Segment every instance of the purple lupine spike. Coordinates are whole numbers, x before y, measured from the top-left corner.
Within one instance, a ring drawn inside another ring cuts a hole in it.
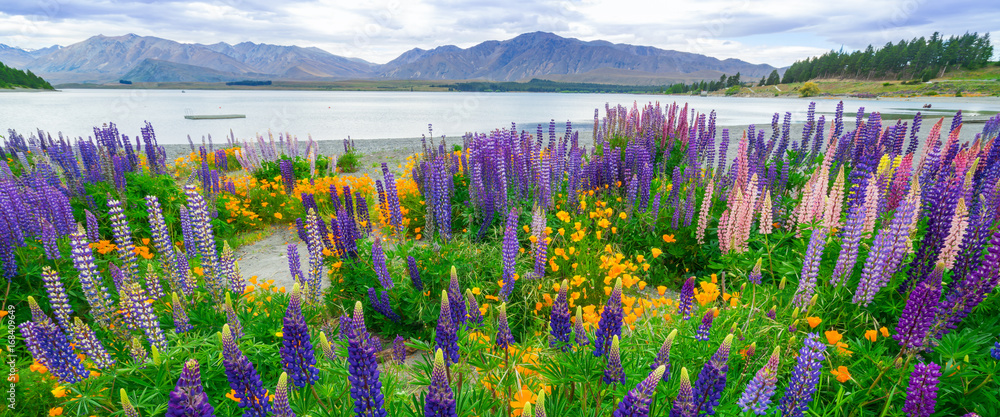
[[[693,389],[691,385],[688,372],[686,368],[682,367],[680,378],[680,385],[678,393],[670,413],[670,417],[694,417],[698,411],[695,407]]]
[[[308,327],[302,312],[301,290],[298,284],[294,283],[285,316],[283,320],[283,332],[281,354],[283,369],[290,374],[295,385],[300,388],[319,380],[319,371],[315,366],[316,362],[309,334]]]
[[[372,228],[369,210],[367,204],[367,200],[360,195],[359,194],[356,203],[357,221],[362,225],[362,229],[364,232],[364,237],[366,237],[372,233]]]
[[[656,368],[642,381],[623,398],[612,415],[614,417],[649,417],[649,407],[655,394],[656,388],[659,382],[667,376],[666,368],[663,365]],[[539,397],[541,400],[541,393]]]
[[[296,417],[296,414],[292,410],[289,403],[288,383],[287,382],[288,376],[286,372],[282,372],[276,387],[271,410],[274,417]]]
[[[145,281],[150,297],[155,300],[163,297],[164,293],[162,286],[160,282],[160,277],[157,275],[152,263],[148,263],[147,266],[147,272],[145,276]]]
[[[611,341],[614,336],[620,336],[623,323],[622,288],[621,278],[618,278],[606,304],[602,311],[595,336],[594,345],[594,355],[598,357],[604,356],[610,346]]]
[[[373,240],[372,251],[372,260],[374,269],[378,277],[380,284],[387,290],[394,288],[394,283],[388,272],[386,256],[382,248],[381,239],[377,237]]]
[[[384,398],[381,392],[381,385],[376,354],[376,349],[373,349],[365,326],[362,306],[360,302],[356,302],[353,317],[348,321],[349,325],[347,330],[348,338],[348,365],[349,381],[351,385],[351,397],[354,401],[354,413],[359,417],[387,417],[384,407]]]
[[[108,303],[110,299],[106,288],[102,285],[101,278],[97,271],[92,252],[82,227],[70,236],[70,244],[73,263],[79,273],[78,278],[87,301],[90,306],[92,317],[99,323],[107,323],[110,318],[110,307]]]
[[[185,364],[174,390],[170,394],[166,417],[215,417],[214,409],[211,405],[202,385],[198,361],[190,358]]]
[[[453,322],[457,328],[466,323],[467,312],[466,309],[466,304],[462,294],[458,280],[458,275],[455,266],[452,266],[450,272],[450,281],[448,289],[449,307],[451,311]]]
[[[770,406],[771,400],[776,387],[778,367],[780,358],[780,345],[773,350],[771,356],[764,366],[760,369],[749,383],[737,403],[738,406],[745,412],[753,411],[757,415],[765,415]]]
[[[670,363],[670,351],[674,340],[677,334],[677,329],[673,329],[667,337],[659,349],[655,358],[651,365],[651,369],[655,369],[660,367],[664,367],[663,380],[665,383],[669,377]]]
[[[229,294],[227,292],[223,306],[223,310],[226,316],[227,324],[229,326],[233,336],[237,340],[241,339],[244,335],[243,327],[236,312]]]
[[[180,289],[184,286],[180,281],[181,274],[177,270],[176,254],[169,234],[159,201],[156,196],[149,195],[145,197],[151,233],[153,238],[153,245],[161,257],[163,267],[168,276],[168,280],[171,285],[171,289],[175,291]]]
[[[762,274],[761,270],[762,264],[762,258],[758,258],[758,259],[750,273],[748,277],[749,281],[756,285],[761,285],[762,279]]]
[[[510,329],[507,317],[506,307],[506,303],[501,303],[498,316],[498,333],[495,341],[498,347],[502,350],[506,350],[511,344],[516,343],[516,341],[513,336]]]
[[[234,252],[228,242],[224,240],[223,249],[219,259],[221,274],[228,282],[229,289],[235,294],[242,295],[246,287],[246,283],[243,278]]]
[[[928,337],[928,333],[934,321],[940,302],[942,276],[945,265],[941,261],[926,280],[917,284],[915,288],[910,292],[908,299],[899,319],[893,338],[898,341],[904,352],[915,353],[922,350]]]
[[[809,242],[803,263],[803,268],[799,280],[799,284],[792,301],[793,305],[803,310],[810,301],[816,289],[816,280],[819,273],[819,266],[826,243],[827,229],[823,227],[814,230]]]
[[[221,334],[221,340],[223,348],[223,362],[227,379],[231,388],[235,391],[235,397],[239,399],[239,406],[244,409],[244,417],[266,417],[271,408],[259,375],[256,369],[239,348],[228,324],[223,326],[223,330]]]
[[[447,366],[442,349],[437,349],[435,353],[435,357],[428,390],[425,401],[424,417],[457,417],[456,408],[456,404],[453,393],[448,380]]]
[[[987,246],[988,251],[985,257],[975,270],[974,270],[960,282],[952,285],[952,290],[948,293],[940,307],[932,332],[935,338],[939,339],[952,330],[980,304],[988,294],[992,293],[997,285],[1000,274],[1000,228],[993,233]]]
[[[402,214],[400,206],[399,196],[397,191],[396,182],[393,173],[389,171],[387,163],[382,163],[382,169],[384,180],[387,207],[389,210],[391,225],[399,232],[401,231],[403,226],[402,219]]]
[[[50,372],[64,383],[74,383],[82,381],[90,375],[81,361],[74,352],[64,334],[55,325],[32,322],[25,322],[20,327],[22,335],[26,340],[30,338],[38,351],[42,356],[35,356],[35,360],[42,362],[48,367]]]
[[[503,266],[503,284],[500,290],[499,297],[503,302],[507,301],[515,286],[515,271],[516,257],[518,253],[517,226],[517,209],[511,209],[507,217],[504,237],[502,250]]]
[[[406,357],[406,352],[405,339],[401,336],[397,334],[397,335],[393,342],[393,359],[396,363],[401,365],[405,363]]]
[[[693,310],[694,295],[695,277],[691,276],[684,283],[681,289],[678,305],[678,313],[682,315],[683,319],[687,320],[691,318],[691,314]]]
[[[294,174],[294,167],[292,160],[283,158],[279,160],[279,166],[284,187],[285,193],[291,195],[294,189],[296,181]]]
[[[441,309],[435,332],[435,347],[446,352],[448,363],[458,363],[460,357],[457,342],[457,323],[455,323],[451,310],[450,303],[447,291],[442,290],[441,303]]]
[[[831,277],[830,283],[835,286],[846,283],[854,268],[857,258],[859,246],[864,228],[864,220],[866,216],[866,204],[856,204],[849,209],[846,222],[841,246],[841,250],[835,267]]]
[[[854,303],[866,306],[872,301],[879,290],[889,283],[891,277],[898,267],[910,248],[909,235],[911,221],[918,210],[919,199],[907,198],[896,211],[895,216],[888,227],[882,229],[875,238],[853,298]],[[906,288],[909,284],[904,284],[899,288]]]
[[[470,289],[466,289],[465,295],[467,302],[467,322],[466,320],[467,329],[474,329],[480,327],[482,324],[484,319],[477,300]]]
[[[392,309],[388,293],[382,290],[380,296],[374,288],[368,288],[369,300],[373,308],[387,318],[395,322],[399,322],[400,318]]]
[[[710,332],[717,310],[718,309],[713,308],[706,311],[705,315],[703,316],[702,321],[698,328],[695,336],[695,340],[704,341],[709,341]]]
[[[570,347],[571,320],[567,294],[568,288],[568,281],[564,279],[560,285],[558,294],[553,304],[550,316],[550,332],[551,336],[549,344],[553,348],[558,347],[561,343],[563,351],[568,351]]]
[[[48,266],[43,266],[42,271],[42,277],[48,298],[57,322],[63,331],[69,333],[72,325],[69,318],[73,315],[73,308],[69,305],[67,294],[59,276]]]
[[[612,385],[616,383],[624,383],[626,378],[621,360],[620,351],[620,343],[619,338],[617,335],[613,337],[608,354],[608,358],[602,379],[605,384]]]
[[[1000,361],[1000,342],[995,342],[994,347],[991,349],[990,354],[993,359],[996,360]]]
[[[286,255],[288,259],[289,269],[293,279],[293,282],[305,284],[304,279],[305,278],[302,272],[300,259],[298,251],[298,246],[295,244],[288,244],[286,248]]]
[[[534,250],[534,274],[533,278],[537,279],[544,277],[547,264],[547,255],[548,241],[545,233],[546,225],[546,220],[545,213],[541,207],[536,207],[533,217],[533,228],[532,232],[536,240]]]
[[[121,201],[114,199],[109,199],[108,204],[115,244],[121,259],[129,280],[134,279],[138,276],[138,270],[137,257],[131,231],[124,213]]]
[[[319,223],[317,213],[310,209],[306,217],[307,247],[309,254],[309,272],[305,289],[308,290],[307,300],[318,300],[321,293],[322,280],[323,276],[323,243],[317,223]]]
[[[423,291],[423,284],[420,277],[419,270],[415,258],[412,256],[407,256],[407,264],[410,278],[413,285],[415,289],[419,291]]]
[[[120,391],[121,402],[123,411],[126,417],[140,417],[139,413],[134,407],[128,397],[126,392],[123,387]]]
[[[939,365],[933,362],[927,363],[918,362],[910,376],[906,400],[902,410],[908,417],[928,417],[935,412],[939,378],[941,374]]]
[[[40,239],[42,242],[46,259],[51,260],[57,260],[61,258],[61,254],[59,250],[57,239],[57,232],[50,222],[43,220],[41,229],[42,233]]]
[[[717,408],[721,395],[725,388],[728,368],[728,360],[731,349],[732,341],[734,336],[729,333],[716,352],[702,368],[694,387],[694,408],[698,414],[703,412],[707,415],[714,415],[716,406]]]
[[[794,368],[789,386],[780,402],[783,416],[802,417],[809,408],[808,404],[812,399],[821,375],[822,363],[826,346],[819,339],[818,333],[810,333],[805,338],[803,347],[799,351],[797,362]]]
[[[133,320],[138,328],[144,332],[148,341],[162,351],[167,350],[167,341],[159,323],[158,317],[149,302],[150,298],[138,282],[131,282],[125,286],[126,299],[128,300],[128,306]]]
[[[171,304],[176,333],[184,333],[193,329],[193,327],[190,323],[190,320],[176,292],[172,292],[171,295]]]
[[[193,185],[186,185],[185,190],[194,238],[194,243],[197,247],[197,252],[200,256],[201,265],[204,271],[204,277],[207,288],[212,295],[215,302],[220,303],[222,299],[223,287],[219,279],[218,256],[210,217],[205,199],[197,191]],[[195,248],[189,248],[189,259],[194,252]]]
[[[74,317],[73,326],[71,330],[72,338],[80,349],[92,360],[98,369],[109,369],[114,366],[115,361],[108,353],[105,347],[100,341],[91,327],[83,322],[79,317]]]
[[[96,217],[93,213],[86,209],[84,211],[85,215],[86,225],[86,237],[92,242],[96,242],[100,240],[100,235],[98,221]]]

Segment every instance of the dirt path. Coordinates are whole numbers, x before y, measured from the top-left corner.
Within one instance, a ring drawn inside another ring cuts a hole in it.
[[[295,243],[298,248],[299,258],[304,273],[308,268],[308,251],[306,245],[298,237],[294,227],[290,229],[286,226],[274,226],[264,232],[267,236],[259,241],[236,249],[236,256],[239,261],[240,269],[250,274],[245,276],[248,280],[252,276],[256,276],[259,282],[273,280],[272,286],[283,287],[290,291],[294,283],[289,269],[286,251],[288,243]],[[328,286],[324,278],[323,287]]]

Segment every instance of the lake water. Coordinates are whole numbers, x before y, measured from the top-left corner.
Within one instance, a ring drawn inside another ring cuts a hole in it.
[[[239,139],[273,132],[288,132],[304,140],[310,134],[317,140],[392,138],[413,138],[427,133],[427,124],[433,124],[435,135],[457,136],[470,131],[487,131],[517,123],[519,128],[534,131],[537,124],[555,119],[563,132],[566,120],[572,121],[575,129],[592,129],[595,108],[603,108],[606,103],[617,104],[686,102],[699,111],[717,110],[719,126],[767,125],[774,112],[792,112],[794,121],[804,121],[809,100],[792,98],[742,98],[609,94],[419,92],[358,92],[223,90],[69,90],[57,92],[0,92],[0,134],[11,128],[25,134],[41,128],[54,136],[58,132],[74,137],[92,135],[93,127],[108,122],[115,122],[124,135],[137,135],[145,120],[151,122],[161,144],[185,144],[187,134],[198,141],[207,133],[220,142],[232,130]],[[920,97],[908,100],[845,100],[845,118],[852,118],[858,107],[863,106],[869,111],[906,115],[921,111],[928,116],[950,116],[959,108],[967,115],[1000,112],[1000,99],[956,99]],[[245,114],[245,119],[211,120],[186,120],[184,115]],[[815,99],[818,113],[833,113],[838,99]],[[931,111],[920,109],[924,103],[934,103]]]

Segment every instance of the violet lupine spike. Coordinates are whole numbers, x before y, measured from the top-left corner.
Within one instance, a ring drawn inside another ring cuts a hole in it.
[[[160,277],[157,275],[152,263],[148,263],[147,266],[147,272],[145,276],[145,283],[151,298],[155,300],[163,297],[164,293],[162,286],[160,282]]]
[[[295,385],[300,388],[319,380],[319,372],[315,365],[316,363],[313,346],[310,339],[309,330],[302,311],[301,291],[298,284],[294,283],[285,316],[283,319],[282,346],[280,353],[282,360],[283,369],[290,374]]]
[[[678,313],[681,314],[684,320],[690,319],[693,308],[694,296],[694,291],[695,277],[692,276],[687,279],[682,286],[680,293],[678,308]]]
[[[715,409],[718,405],[721,395],[725,388],[728,369],[728,360],[734,336],[729,333],[716,352],[702,368],[694,387],[694,406],[696,411],[710,416],[715,414]]]
[[[193,327],[190,323],[190,320],[176,292],[172,292],[171,295],[172,311],[175,327],[175,333],[184,333],[193,329]]]
[[[458,363],[460,359],[457,341],[457,323],[455,323],[451,310],[450,303],[447,291],[442,290],[441,301],[441,308],[435,332],[435,347],[445,352],[449,364],[454,363]]]
[[[214,410],[202,385],[198,361],[190,358],[185,364],[174,390],[170,394],[170,398],[167,405],[166,417],[215,417]]]
[[[126,392],[123,387],[120,391],[121,404],[125,417],[140,417],[139,413],[134,407],[128,397]]]
[[[517,226],[517,209],[511,209],[507,217],[502,249],[503,267],[503,284],[500,290],[500,298],[503,302],[507,301],[515,286],[515,271],[516,257],[518,253]]]
[[[654,370],[661,367],[664,367],[663,380],[665,383],[669,377],[669,372],[671,364],[670,361],[670,351],[674,340],[677,334],[677,329],[673,329],[667,337],[659,349],[655,358],[650,367]]]
[[[516,342],[512,334],[508,323],[506,309],[506,303],[501,303],[498,316],[498,332],[495,342],[500,349],[505,350],[512,344]]]
[[[664,366],[660,366],[656,368],[642,381],[623,398],[612,415],[614,417],[649,417],[649,408],[652,402],[658,383],[668,375]],[[541,393],[539,403],[541,405]]]
[[[909,239],[910,232],[913,228],[911,224],[919,214],[919,198],[908,198],[897,209],[895,216],[888,226],[882,229],[875,238],[852,301],[866,307],[874,298],[881,288],[887,285],[911,246]]]
[[[622,287],[621,278],[618,278],[602,311],[597,330],[595,334],[594,347],[594,355],[598,357],[605,356],[614,336],[620,336],[622,331],[623,319],[622,292]]]
[[[756,285],[761,285],[762,281],[762,270],[761,272],[762,264],[762,258],[758,258],[758,259],[748,276],[748,280],[752,283]]]
[[[458,279],[458,275],[455,266],[452,266],[450,270],[450,280],[448,289],[449,307],[451,311],[453,322],[457,328],[466,323],[467,314],[466,305],[460,286]]]
[[[136,324],[145,334],[148,341],[162,351],[167,350],[167,342],[164,334],[160,326],[158,317],[149,302],[150,298],[138,282],[132,282],[126,286],[127,298],[129,302],[129,309]]]
[[[310,209],[306,217],[307,244],[309,255],[309,271],[305,288],[308,292],[307,300],[318,300],[320,296],[323,276],[323,250],[324,244],[318,226],[319,221],[317,213]]]
[[[821,375],[821,371],[826,345],[819,340],[818,334],[810,332],[805,339],[803,347],[799,351],[797,361],[788,388],[780,402],[780,408],[783,416],[802,417],[809,408],[808,404],[812,399]]]
[[[393,359],[396,363],[401,365],[405,363],[406,357],[406,352],[405,339],[401,336],[397,334],[397,335],[393,342]]]
[[[919,282],[909,294],[908,299],[899,319],[893,338],[897,340],[905,353],[917,353],[923,349],[926,343],[929,331],[933,323],[939,307],[943,272],[945,267],[943,263],[939,262],[936,268],[926,280]]]
[[[138,268],[136,252],[132,237],[131,231],[124,213],[121,202],[115,199],[109,199],[107,203],[112,224],[112,229],[116,246],[129,280],[134,279],[138,276]]]
[[[267,395],[257,371],[254,366],[238,347],[228,324],[223,326],[221,337],[223,349],[223,362],[227,379],[231,388],[235,391],[235,397],[239,399],[240,407],[244,409],[244,417],[266,417],[271,408]]]
[[[223,310],[226,317],[227,323],[229,326],[235,339],[238,340],[244,336],[243,327],[237,315],[230,296],[227,293],[223,306]]]
[[[622,365],[620,351],[620,343],[619,338],[617,335],[613,337],[608,354],[608,358],[604,372],[603,381],[605,384],[612,385],[616,383],[624,383],[626,376]]]
[[[424,417],[457,417],[456,408],[456,404],[452,390],[449,383],[446,360],[444,358],[444,352],[440,349],[436,349],[429,386],[425,401]]]
[[[374,288],[368,288],[369,301],[373,308],[387,318],[395,322],[398,322],[400,318],[392,309],[390,300],[387,291],[382,290],[380,295]]]
[[[830,280],[831,285],[837,286],[843,283],[846,284],[854,268],[857,258],[859,246],[862,236],[865,214],[865,208],[864,204],[857,204],[849,209],[846,222],[839,256]]]
[[[61,258],[57,240],[57,232],[50,222],[42,220],[41,229],[42,233],[40,239],[43,245],[46,259],[51,260],[57,260]]]
[[[76,383],[85,379],[91,374],[86,369],[81,361],[74,352],[64,334],[55,325],[35,322],[25,322],[19,326],[25,340],[30,339],[41,357],[32,352],[35,360],[44,364],[54,376],[64,383]]]
[[[85,209],[86,231],[86,237],[92,242],[96,242],[100,240],[100,233],[99,228],[98,221],[95,215],[90,211]]]
[[[347,332],[348,336],[348,365],[349,381],[351,385],[351,397],[354,401],[354,412],[357,417],[387,417],[384,407],[384,398],[381,392],[381,385],[376,354],[376,349],[372,349],[368,333],[365,327],[363,310],[360,302],[356,302],[354,312]]]
[[[553,303],[550,315],[550,331],[551,337],[549,343],[551,347],[555,348],[562,344],[563,351],[568,351],[570,346],[571,320],[567,294],[568,286],[568,281],[564,279],[560,285],[558,295]]]
[[[59,276],[48,266],[43,266],[42,271],[42,278],[44,282],[44,286],[57,323],[63,331],[72,334],[70,331],[72,324],[69,319],[73,314],[73,308],[69,305],[67,294]]]
[[[702,321],[698,328],[695,336],[695,340],[702,341],[709,341],[710,332],[717,310],[713,308],[706,311],[705,315],[703,316]]]
[[[465,296],[467,303],[467,319],[466,324],[468,330],[479,328],[482,324],[484,319],[477,300],[473,294],[471,289],[466,289]]]
[[[415,258],[412,256],[407,256],[407,263],[409,275],[411,282],[416,290],[423,291],[423,284],[420,277],[419,270]]]
[[[939,310],[932,332],[935,338],[939,339],[952,330],[980,304],[988,294],[992,293],[997,285],[1000,274],[1000,228],[993,233],[987,246],[988,252],[979,266],[960,282],[952,285],[953,289],[947,294]]]
[[[680,384],[679,391],[669,415],[669,417],[695,417],[697,410],[694,404],[694,396],[687,369],[682,366],[680,377]]]
[[[180,281],[181,274],[177,270],[176,254],[166,224],[159,201],[156,196],[148,195],[145,199],[153,243],[156,250],[160,255],[162,260],[162,265],[168,276],[168,280],[171,285],[171,290],[175,291],[180,290],[184,285]]]
[[[372,257],[373,267],[383,288],[390,290],[394,287],[394,283],[388,271],[387,264],[387,259],[382,247],[381,240],[380,238],[376,237],[373,242],[372,247]]]
[[[576,308],[576,313],[574,321],[574,329],[575,341],[580,347],[585,346],[589,344],[589,339],[587,335],[586,330],[583,323],[582,312],[581,306],[577,305]]]
[[[385,183],[385,190],[387,205],[389,211],[391,224],[395,228],[397,232],[401,232],[403,225],[399,196],[397,191],[396,182],[393,173],[388,168],[387,163],[382,163],[382,170]]]
[[[78,317],[74,317],[72,332],[72,338],[80,349],[93,361],[98,369],[109,369],[114,366],[115,361],[109,354],[104,346],[98,338],[92,328]]]
[[[769,359],[750,381],[737,403],[738,406],[745,412],[752,412],[757,415],[765,415],[770,406],[772,398],[776,388],[778,367],[780,358],[780,346],[774,349]]]
[[[826,244],[827,230],[826,228],[821,227],[814,230],[809,242],[803,263],[803,268],[799,280],[799,284],[792,301],[793,305],[801,309],[805,309],[816,290],[816,282],[819,272],[820,261]]]
[[[298,283],[305,284],[305,277],[302,271],[300,259],[298,251],[298,246],[295,244],[288,244],[286,248],[286,254],[289,266],[289,270],[294,282]]]
[[[284,187],[285,193],[289,195],[292,195],[296,182],[294,174],[293,160],[282,158],[279,162],[279,166]]]
[[[296,415],[290,407],[288,395],[288,384],[287,382],[288,376],[286,372],[282,372],[276,387],[271,411],[274,417],[296,417]]]
[[[902,410],[908,417],[929,417],[935,410],[937,398],[938,384],[941,373],[939,365],[932,362],[926,363],[918,362],[910,376],[906,399]]]

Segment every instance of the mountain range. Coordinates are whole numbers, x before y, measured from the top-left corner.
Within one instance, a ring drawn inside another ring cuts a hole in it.
[[[583,41],[544,32],[531,32],[503,41],[487,41],[468,48],[446,45],[427,50],[415,48],[384,64],[375,64],[360,59],[338,56],[315,47],[284,46],[246,42],[235,44],[187,44],[161,38],[131,34],[120,36],[97,35],[78,43],[63,47],[55,46],[31,51],[0,44],[0,61],[12,67],[30,70],[55,84],[70,83],[110,83],[123,79],[135,82],[213,82],[243,80],[292,80],[331,81],[351,79],[462,80],[524,81],[536,78],[560,81],[650,85],[717,79],[722,75],[740,73],[745,80],[765,76],[777,68],[764,64],[753,64],[737,59],[722,60],[698,54],[602,41]]]

